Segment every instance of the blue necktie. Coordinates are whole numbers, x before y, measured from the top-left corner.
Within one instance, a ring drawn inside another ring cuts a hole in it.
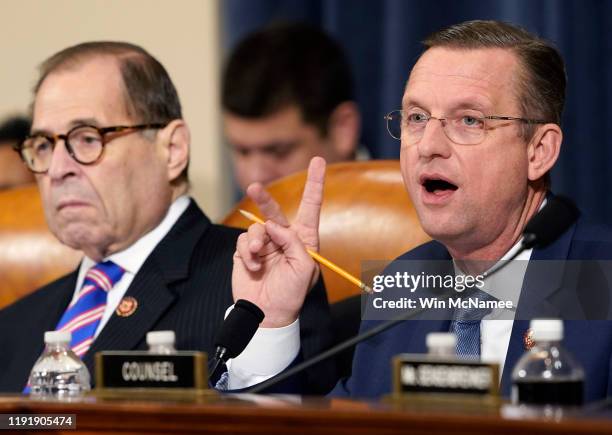
[[[462,356],[479,357],[481,353],[481,348],[480,325],[483,318],[492,311],[492,309],[471,307],[460,308],[455,311],[454,318],[451,324],[450,331],[456,334],[457,342],[457,355]],[[495,299],[491,295],[479,290],[475,290],[461,297],[465,301],[473,300],[484,301],[490,301]]]
[[[70,347],[80,358],[87,352],[93,342],[95,333],[106,308],[107,293],[123,276],[124,271],[121,267],[110,261],[106,261],[91,268],[87,273],[77,299],[66,309],[55,330],[71,331],[72,337]]]

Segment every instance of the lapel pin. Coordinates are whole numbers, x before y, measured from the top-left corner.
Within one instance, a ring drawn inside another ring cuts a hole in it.
[[[138,303],[136,299],[128,296],[128,297],[123,297],[116,310],[116,314],[121,317],[128,317],[132,315],[136,310],[138,306]]]
[[[525,350],[529,350],[533,348],[535,345],[535,341],[533,337],[533,330],[530,328],[525,331],[523,338]]]

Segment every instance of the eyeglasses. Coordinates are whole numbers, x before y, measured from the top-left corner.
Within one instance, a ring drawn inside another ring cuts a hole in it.
[[[419,110],[411,110],[407,112],[396,110],[388,113],[385,117],[388,132],[393,138],[400,140],[403,133],[409,144],[417,144],[423,136],[428,122],[432,119],[440,121],[446,136],[453,142],[460,145],[478,145],[485,139],[486,131],[510,124],[494,125],[493,121],[516,121],[528,124],[544,124],[548,121],[507,116],[486,116],[480,112],[473,110],[462,111],[451,117],[438,118]]]
[[[28,136],[14,148],[18,152],[30,171],[37,173],[46,173],[50,166],[52,157],[57,141],[61,139],[65,141],[66,148],[70,156],[80,164],[89,165],[96,163],[101,157],[107,142],[106,138],[107,134],[129,132],[139,130],[164,128],[167,124],[153,123],[131,126],[114,126],[101,128],[89,125],[80,125],[71,129],[65,134],[50,135],[38,134]]]

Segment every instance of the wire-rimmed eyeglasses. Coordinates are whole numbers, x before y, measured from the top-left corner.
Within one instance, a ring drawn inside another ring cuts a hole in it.
[[[452,116],[440,118],[432,116],[423,111],[412,110],[407,112],[396,110],[388,113],[385,117],[388,133],[399,141],[404,133],[408,143],[413,144],[418,143],[423,136],[428,123],[432,118],[441,122],[444,131],[449,140],[460,145],[478,145],[484,140],[487,131],[496,128],[492,121],[516,121],[528,124],[545,124],[549,121],[508,116],[491,115],[487,116],[475,110],[460,111]]]

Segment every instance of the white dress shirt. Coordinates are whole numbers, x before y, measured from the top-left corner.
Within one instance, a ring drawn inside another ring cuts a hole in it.
[[[501,381],[513,326],[514,319],[526,271],[533,249],[528,249],[521,253],[513,262],[490,278],[485,280],[485,285],[483,290],[500,300],[509,300],[513,302],[514,310],[496,310],[484,317],[481,323],[481,361],[489,363],[498,363],[500,368],[499,375]],[[512,257],[520,248],[523,238],[518,241],[497,263],[505,261]],[[539,211],[547,204],[546,197],[540,206]]]
[[[226,366],[228,370],[228,390],[242,389],[260,383],[283,371],[297,356],[300,349],[300,329],[299,318],[290,325],[279,328],[259,328],[243,352],[237,357],[227,362]],[[232,305],[226,312],[226,317],[233,308]]]
[[[523,252],[503,269],[491,277],[484,280],[484,285],[481,290],[501,301],[511,301],[513,309],[496,309],[482,319],[480,327],[481,341],[481,361],[489,363],[498,363],[500,367],[499,375],[501,379],[510,340],[515,315],[527,266],[532,253],[532,248]],[[519,250],[522,242],[522,237],[493,267],[499,263],[507,260]],[[461,273],[458,269],[455,264],[456,273]]]
[[[97,337],[116,309],[137,273],[148,257],[155,248],[167,234],[187,208],[190,201],[189,197],[184,195],[176,199],[170,207],[166,215],[157,227],[146,234],[128,248],[103,259],[103,261],[109,260],[126,270],[120,280],[112,287],[107,296],[107,303],[101,320],[93,337]],[[73,301],[77,298],[86,274],[89,269],[97,263],[85,255],[80,266],[74,294]]]

